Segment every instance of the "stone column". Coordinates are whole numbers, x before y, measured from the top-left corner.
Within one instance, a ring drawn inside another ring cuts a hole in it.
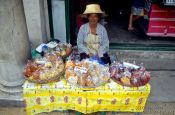
[[[14,99],[18,97],[14,97],[15,94],[20,93],[21,95],[22,89],[21,85],[23,84],[24,80],[22,73],[25,63],[26,65],[27,60],[30,56],[30,49],[26,24],[23,6],[22,0],[0,0],[0,99]]]
[[[47,41],[50,37],[49,21],[48,17],[48,13],[47,0],[23,0],[25,14],[27,25],[28,32],[29,36],[29,39],[33,47],[34,48],[35,48],[40,44]]]

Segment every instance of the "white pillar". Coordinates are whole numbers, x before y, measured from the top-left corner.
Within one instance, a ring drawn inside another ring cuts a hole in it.
[[[48,13],[47,4],[47,0],[23,0],[25,15],[27,24],[27,28],[28,30],[30,42],[32,43],[33,47],[34,48],[40,44],[44,42],[48,42],[47,41],[50,37],[50,31],[49,26]]]
[[[18,93],[22,91],[22,87],[21,86],[24,81],[24,78],[22,73],[25,63],[26,65],[27,60],[30,56],[30,49],[26,24],[23,7],[22,0],[0,0],[0,91],[0,98],[5,98],[9,99],[10,97],[9,96],[11,95],[5,95],[5,93],[9,93],[15,95],[13,94]],[[5,96],[3,97],[1,97],[1,96]]]
[[[66,41],[66,24],[65,9],[65,0],[52,0],[52,9],[53,21],[54,37],[55,38],[60,40],[61,41]]]

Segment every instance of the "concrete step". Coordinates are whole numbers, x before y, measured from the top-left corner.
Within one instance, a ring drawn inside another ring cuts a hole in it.
[[[7,93],[18,93],[22,92],[22,86],[18,86],[12,87],[5,86],[0,84],[0,90]]]
[[[0,100],[9,100],[22,101],[23,99],[22,92],[16,93],[9,93],[1,91],[0,92]]]
[[[16,79],[15,80],[15,81],[10,80],[12,81],[5,80],[2,78],[0,78],[0,84],[8,87],[12,87],[21,86],[23,84],[25,79],[24,78],[20,79],[22,78]]]
[[[168,77],[170,79],[175,77],[175,71],[149,71],[151,72],[151,76],[155,78],[161,79],[162,78],[167,78]]]
[[[140,65],[142,63],[144,64],[144,68],[145,66],[147,70],[163,71],[175,71],[175,60],[171,60],[161,59],[132,59],[134,58],[130,59],[123,59],[122,57],[122,60],[131,62],[131,64],[134,60],[136,63],[136,64]]]
[[[110,50],[111,53],[116,54],[119,58],[130,59],[158,59],[171,60],[175,60],[175,51],[148,51],[132,50]]]
[[[133,51],[127,50],[110,50],[110,54],[116,54],[116,55],[118,59],[119,60],[124,61],[128,61],[132,62],[134,61],[139,64],[142,63],[144,63],[145,67],[149,70],[160,70],[164,71],[175,70],[175,52],[173,51],[140,51],[136,50],[138,51],[131,50]]]
[[[24,101],[22,100],[8,100],[0,99],[0,107],[25,107]]]

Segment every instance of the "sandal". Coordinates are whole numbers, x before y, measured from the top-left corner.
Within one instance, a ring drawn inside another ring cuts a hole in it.
[[[132,27],[128,27],[128,31],[133,31],[135,29]]]

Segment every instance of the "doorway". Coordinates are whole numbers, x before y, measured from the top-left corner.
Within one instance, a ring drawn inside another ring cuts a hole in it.
[[[136,46],[141,47],[144,49],[143,47],[166,47],[166,48],[170,46],[173,47],[175,47],[175,39],[173,38],[168,38],[158,37],[150,39],[146,36],[144,32],[146,31],[147,27],[148,20],[141,18],[139,21],[141,20],[141,23],[144,23],[145,27],[142,29],[142,33],[137,33],[131,32],[127,30],[128,26],[128,22],[131,9],[131,0],[116,0],[118,1],[112,0],[99,0],[96,3],[100,4],[102,10],[105,11],[108,16],[105,20],[104,26],[106,27],[108,33],[110,44],[114,46],[118,45],[119,47],[124,46],[126,46],[131,45],[129,46],[134,47]],[[79,27],[81,24],[85,23],[84,19],[80,19],[77,15],[82,14],[86,7],[86,4],[90,3],[88,1],[90,0],[70,0],[69,4],[70,6],[70,28],[71,43],[75,45],[76,45],[76,40]]]

